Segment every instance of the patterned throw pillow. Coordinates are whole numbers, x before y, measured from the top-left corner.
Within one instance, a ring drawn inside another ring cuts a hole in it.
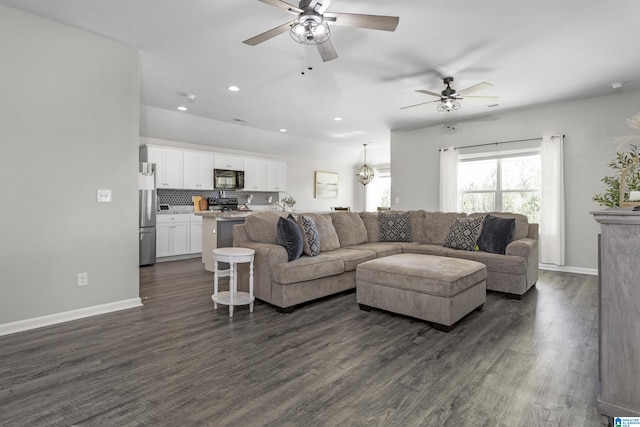
[[[298,220],[298,224],[302,232],[304,249],[303,250],[304,254],[308,256],[317,256],[320,252],[320,241],[319,236],[315,222],[312,218],[304,215],[300,215]]]
[[[380,242],[411,242],[411,216],[410,212],[401,213],[380,211],[378,215],[380,226]]]
[[[484,217],[479,217],[475,218],[456,218],[452,224],[442,246],[457,249],[471,251],[475,250],[476,244],[481,232],[484,219]]]

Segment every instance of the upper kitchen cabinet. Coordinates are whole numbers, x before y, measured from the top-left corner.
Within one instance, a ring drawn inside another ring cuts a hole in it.
[[[183,188],[183,151],[178,149],[144,145],[141,149],[141,161],[145,161],[156,164],[156,184],[157,188]]]
[[[244,179],[244,191],[267,191],[267,161],[264,159],[244,158],[244,170],[245,174]]]
[[[266,160],[266,191],[272,191],[283,192],[287,191],[287,182],[288,178],[287,169],[287,163],[282,161]]]
[[[211,153],[185,150],[183,154],[183,173],[184,180],[183,184],[185,189],[212,190],[213,186],[214,155]]]
[[[240,171],[244,171],[244,158],[242,157],[230,155],[218,154],[216,153],[214,156],[214,169],[223,169]]]

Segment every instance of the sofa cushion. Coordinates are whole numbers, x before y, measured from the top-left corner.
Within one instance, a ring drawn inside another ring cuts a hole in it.
[[[340,242],[332,221],[330,214],[307,213],[305,216],[310,217],[314,220],[317,229],[320,242],[320,248],[321,252],[333,250],[340,247]]]
[[[303,215],[299,215],[297,221],[303,236],[303,254],[310,256],[317,256],[320,252],[320,242],[318,232],[313,218]]]
[[[477,243],[480,250],[491,253],[501,254],[505,254],[507,245],[509,244],[513,237],[515,225],[515,218],[502,218],[491,215],[487,215],[484,220],[481,233]]]
[[[283,263],[273,266],[271,276],[273,281],[280,284],[291,284],[341,274],[344,272],[344,263],[342,257],[335,255],[331,255],[323,253],[315,257],[311,257],[303,256],[296,260],[291,262]]]
[[[246,233],[250,240],[256,242],[278,245],[277,232],[277,225],[279,217],[286,217],[288,213],[278,212],[261,212],[247,216],[244,225]]]
[[[367,234],[368,242],[371,243],[380,241],[380,224],[377,212],[360,212],[359,214],[362,220],[366,230]]]
[[[410,210],[411,220],[411,241],[419,243],[424,239],[424,228],[426,216],[426,212],[423,210]]]
[[[277,235],[278,243],[287,250],[288,257],[288,261],[292,261],[299,258],[303,251],[303,239],[301,231],[293,216],[290,213],[288,217],[279,217],[277,225]]]
[[[426,212],[426,217],[422,243],[434,244],[439,245],[443,245],[445,239],[453,222],[457,218],[463,218],[467,216],[466,213],[444,212]]]
[[[410,212],[380,211],[378,215],[380,223],[380,242],[411,242],[411,216]]]
[[[396,242],[369,242],[357,245],[348,247],[348,249],[361,249],[370,250],[375,252],[377,258],[398,254],[402,253],[402,243]]]
[[[330,213],[332,221],[340,242],[341,247],[349,246],[367,242],[368,241],[366,228],[359,214],[354,212],[340,211]]]
[[[453,249],[448,248],[440,245],[430,244],[417,244],[419,245],[407,246],[402,248],[402,253],[410,253],[428,255],[443,256],[447,256]]]
[[[515,218],[515,227],[513,236],[513,240],[517,240],[528,237],[529,231],[529,224],[527,215],[507,212],[489,212],[487,213],[473,213],[468,215],[471,217],[475,217],[484,216],[489,214],[493,216],[507,218]]]
[[[471,251],[475,250],[476,244],[481,232],[484,218],[482,216],[477,218],[456,218],[450,227],[449,232],[443,244],[443,246],[450,248]]]
[[[344,272],[356,270],[357,265],[363,262],[365,262],[376,258],[376,254],[373,250],[357,249],[350,249],[340,248],[326,253],[329,255],[337,255],[341,257],[343,261],[344,265]]]

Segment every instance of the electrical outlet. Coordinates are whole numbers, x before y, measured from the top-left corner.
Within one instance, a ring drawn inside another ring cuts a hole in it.
[[[77,274],[77,286],[87,286],[88,284],[88,273],[86,272],[82,272]]]

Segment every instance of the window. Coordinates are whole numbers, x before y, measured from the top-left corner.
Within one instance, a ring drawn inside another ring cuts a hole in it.
[[[375,168],[375,177],[372,182],[367,185],[365,189],[366,191],[366,211],[376,211],[378,207],[391,207],[391,201],[390,193],[391,183],[391,173],[390,168],[386,167],[387,168]]]
[[[507,153],[483,155],[478,154],[460,155],[458,165],[458,209],[466,213],[500,211],[525,214],[531,223],[540,223],[540,189],[541,185],[540,158],[539,149]]]

